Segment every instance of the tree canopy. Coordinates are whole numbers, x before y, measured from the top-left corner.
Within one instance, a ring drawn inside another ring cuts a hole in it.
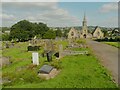
[[[33,23],[26,20],[23,20],[15,24],[11,27],[10,38],[13,39],[18,39],[19,41],[23,41],[28,40],[32,38],[37,35],[37,36],[41,36],[42,39],[43,36],[49,29],[46,24],[42,23],[38,23],[37,25],[37,23]]]
[[[51,30],[49,30],[44,34],[43,39],[55,39],[56,35],[55,31]]]
[[[59,28],[57,31],[56,29],[56,36],[58,37],[62,37],[62,32]]]

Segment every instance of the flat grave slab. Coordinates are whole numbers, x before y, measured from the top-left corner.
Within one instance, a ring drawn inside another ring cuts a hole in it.
[[[43,65],[39,70],[38,74],[39,73],[42,73],[49,74],[53,68],[52,66],[47,65]]]

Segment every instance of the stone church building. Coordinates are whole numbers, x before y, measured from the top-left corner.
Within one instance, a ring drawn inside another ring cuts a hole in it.
[[[94,38],[100,39],[104,37],[104,35],[100,28],[100,27],[97,26],[94,30],[92,34],[93,35],[93,39]]]
[[[98,26],[96,27],[92,34],[90,33],[88,33],[87,22],[85,14],[84,13],[84,18],[82,24],[82,30],[80,31],[81,30],[76,30],[76,29],[72,27],[69,32],[68,35],[68,39],[72,39],[83,38],[98,38],[99,39],[104,37],[102,36],[104,36],[102,31],[101,30]]]

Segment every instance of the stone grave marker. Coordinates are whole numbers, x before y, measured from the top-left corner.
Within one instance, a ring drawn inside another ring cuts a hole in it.
[[[48,39],[47,41],[46,39],[45,45],[45,49],[48,51],[53,51],[53,45],[52,40]]]
[[[32,55],[32,60],[34,65],[39,65],[39,56],[37,52],[33,52]]]
[[[63,51],[63,45],[61,43],[59,46],[59,58],[63,57],[62,53]]]
[[[11,43],[12,46],[14,46],[14,43]]]
[[[55,77],[60,71],[59,71],[55,68],[49,65],[44,65],[39,69],[38,74],[38,76],[43,79],[46,79],[47,80]]]
[[[5,44],[6,49],[7,48],[9,48],[9,45],[7,41]]]
[[[9,57],[0,57],[0,67],[7,65],[11,64],[10,63]]]
[[[48,62],[52,61],[52,51],[48,51],[47,54],[47,60]]]
[[[47,51],[47,44],[45,40],[44,43],[44,51]]]
[[[32,45],[32,41],[30,39],[29,41],[29,46],[31,46]]]
[[[38,73],[42,73],[49,74],[50,72],[53,68],[53,67],[48,65],[44,65],[39,69]]]

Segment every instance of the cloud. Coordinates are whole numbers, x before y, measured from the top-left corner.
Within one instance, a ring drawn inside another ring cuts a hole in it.
[[[0,18],[2,18],[4,20],[12,20],[17,18],[13,15],[9,14],[9,15],[4,13],[2,14],[0,14]]]
[[[58,0],[0,0],[3,2],[58,2]]]
[[[100,12],[107,13],[113,11],[117,11],[118,9],[118,3],[112,2],[114,3],[109,3],[102,5],[101,9],[100,7]]]
[[[8,13],[7,11],[9,10],[9,14],[10,13],[12,13],[8,16],[9,15],[4,15],[4,22],[7,22],[7,19],[16,17],[16,18],[20,20],[16,20],[18,21],[24,19],[26,19],[33,22],[42,22],[46,23],[50,26],[63,26],[68,25],[66,26],[74,25],[78,24],[80,22],[78,18],[74,16],[70,15],[70,13],[66,10],[59,7],[58,6],[56,2],[52,2],[46,3],[48,2],[44,3],[46,2],[36,3],[28,3],[24,2],[26,3],[3,3],[3,8],[4,12],[7,12]]]
[[[119,0],[0,0],[3,2],[57,2],[55,1],[64,2],[119,2]]]
[[[100,20],[96,23],[100,26],[113,27],[118,27],[118,17],[116,16],[117,17],[112,17],[111,16],[107,17],[107,18],[103,20]]]
[[[42,14],[40,13],[37,14],[36,17],[32,16],[27,17],[28,20],[33,21],[39,21],[37,22],[42,21],[46,23],[51,26],[51,25],[54,26],[54,25],[57,26],[55,25],[59,26],[63,26],[68,25],[66,26],[72,25],[76,25],[80,22],[78,18],[74,16],[70,15],[70,13],[68,11],[61,8],[58,8],[57,6],[53,8],[51,8],[51,10],[48,11],[48,10],[42,12]],[[48,8],[50,9],[50,7]]]

